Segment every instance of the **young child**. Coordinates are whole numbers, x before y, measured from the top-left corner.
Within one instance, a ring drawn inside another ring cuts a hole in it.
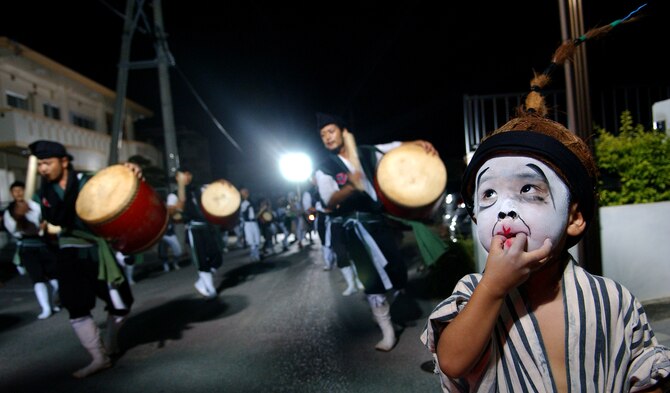
[[[667,391],[670,371],[670,349],[658,344],[641,303],[625,288],[608,278],[592,275],[577,264],[568,251],[585,234],[596,207],[595,189],[597,169],[589,148],[581,139],[560,124],[545,118],[546,107],[539,92],[549,79],[536,77],[532,83],[533,89],[519,115],[485,138],[476,151],[464,174],[462,192],[469,212],[476,224],[480,241],[489,253],[484,273],[467,275],[459,281],[450,297],[440,303],[430,315],[421,339],[433,354],[443,391],[514,392],[592,392]]]

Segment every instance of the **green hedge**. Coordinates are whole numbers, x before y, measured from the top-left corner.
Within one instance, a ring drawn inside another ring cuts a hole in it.
[[[602,128],[596,128],[597,136],[595,143],[595,154],[600,173],[599,189],[600,197],[600,206],[607,206],[654,202],[670,200],[670,139],[664,132],[655,130],[645,130],[641,124],[634,125],[630,111],[625,111],[620,115],[621,123],[618,136],[613,134]]]

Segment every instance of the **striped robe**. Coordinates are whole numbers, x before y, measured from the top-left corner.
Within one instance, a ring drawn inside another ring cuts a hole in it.
[[[566,266],[563,276],[562,288],[565,310],[566,354],[567,374],[570,392],[634,392],[653,386],[670,374],[670,349],[658,344],[641,304],[628,290],[612,280],[590,274],[573,261]],[[439,374],[443,392],[555,392],[555,386],[536,320],[519,291],[515,289],[506,297],[487,348],[475,370],[467,378],[451,379],[439,370],[436,352],[437,342],[443,329],[464,308],[480,279],[482,274],[471,274],[461,279],[450,297],[440,303],[430,315],[421,339],[433,354],[435,365],[435,372]]]

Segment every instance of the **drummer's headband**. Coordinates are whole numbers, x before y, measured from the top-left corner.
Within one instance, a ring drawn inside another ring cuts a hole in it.
[[[462,188],[462,195],[469,213],[473,217],[475,196],[474,197],[476,175],[479,169],[488,159],[498,156],[527,156],[536,158],[546,163],[551,167],[558,169],[557,173],[565,182],[570,190],[573,200],[579,203],[579,207],[587,224],[591,221],[595,204],[595,192],[593,180],[579,158],[567,147],[562,143],[554,138],[534,131],[509,131],[492,135],[484,140],[475,152],[464,173]]]

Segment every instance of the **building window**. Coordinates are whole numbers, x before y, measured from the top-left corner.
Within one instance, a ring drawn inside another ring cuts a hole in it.
[[[46,103],[43,106],[44,115],[47,117],[54,119],[59,120],[61,119],[60,114],[60,109],[52,104]]]
[[[71,116],[71,123],[74,125],[92,130],[96,130],[95,124],[95,120],[75,113],[71,113],[70,118]]]
[[[29,107],[27,97],[18,95],[13,93],[8,93],[6,94],[7,104],[8,106],[16,108],[25,110],[29,110]]]

